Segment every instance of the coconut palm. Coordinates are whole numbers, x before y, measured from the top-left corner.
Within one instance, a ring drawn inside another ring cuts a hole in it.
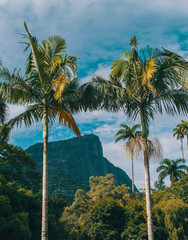
[[[183,171],[181,170],[188,170],[188,167],[184,165],[184,159],[171,160],[167,158],[160,162],[160,166],[158,167],[156,171],[160,173],[158,177],[159,181],[163,181],[167,176],[170,176],[170,179],[171,183],[172,183],[179,180],[182,177],[186,175],[187,174]]]
[[[75,78],[77,67],[77,58],[65,55],[65,48],[66,50],[65,40],[59,36],[53,36],[43,41],[41,45],[39,45],[38,40],[30,34],[30,33],[25,22],[24,24],[26,33],[24,37],[26,40],[26,51],[30,49],[29,56],[26,63],[25,77],[21,77],[19,71],[14,71],[12,75],[6,67],[1,70],[1,77],[4,81],[1,85],[2,95],[11,103],[23,104],[27,106],[26,110],[22,113],[9,121],[6,125],[11,130],[15,125],[20,128],[23,122],[28,127],[34,123],[34,122],[43,121],[43,174],[42,197],[42,223],[41,240],[48,240],[48,159],[48,146],[49,126],[58,118],[59,122],[72,129],[79,138],[81,134],[71,112],[78,108],[76,107],[75,100],[77,97],[77,92],[79,85],[78,79]]]
[[[141,132],[139,131],[135,131],[140,128],[140,124],[137,124],[132,127],[127,126],[129,125],[122,124],[120,125],[121,129],[114,135],[118,138],[115,139],[115,143],[116,143],[120,140],[121,140],[125,141],[127,138],[129,142],[132,138],[136,138],[136,137],[141,135]],[[132,150],[130,151],[129,151],[131,158],[132,177],[132,192],[134,192],[134,172],[133,159],[133,155],[134,155]]]
[[[143,51],[140,56],[136,50],[138,43],[137,39],[134,37],[131,41],[131,51],[129,52],[125,51],[113,62],[111,75],[108,80],[98,76],[94,76],[93,80],[93,84],[98,90],[100,92],[99,97],[103,96],[102,108],[112,111],[116,111],[123,110],[128,116],[134,120],[140,115],[141,127],[141,133],[143,140],[143,151],[145,174],[146,204],[147,208],[147,216],[148,238],[149,240],[153,240],[153,230],[151,206],[150,187],[149,164],[148,146],[149,126],[150,120],[153,119],[156,113],[162,114],[165,110],[167,114],[172,115],[182,113],[187,113],[188,109],[188,93],[181,88],[181,73],[187,74],[188,64],[181,56],[165,49],[152,51],[148,46],[148,58]]]
[[[182,159],[184,159],[184,156],[183,143],[184,134],[180,125],[178,124],[173,130],[174,134],[173,132],[173,136],[177,136],[177,140],[180,140],[180,147],[182,155]]]

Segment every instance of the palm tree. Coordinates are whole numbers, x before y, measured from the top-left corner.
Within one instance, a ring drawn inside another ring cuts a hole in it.
[[[160,180],[154,182],[154,187],[158,190],[164,190],[166,186],[165,185],[164,181],[160,179]]]
[[[135,37],[131,39],[131,51],[129,52],[125,51],[113,62],[111,75],[108,81],[102,77],[94,76],[92,85],[99,91],[99,98],[103,97],[102,108],[112,111],[116,111],[123,110],[128,116],[134,120],[140,115],[141,127],[141,133],[142,139],[145,174],[146,204],[147,212],[148,240],[154,240],[151,207],[150,186],[149,163],[148,145],[149,127],[150,120],[153,119],[155,114],[158,113],[162,114],[165,110],[167,114],[172,115],[182,113],[187,113],[188,109],[188,93],[181,88],[181,73],[187,74],[188,64],[181,56],[165,49],[152,51],[148,46],[148,58],[146,58],[145,53],[141,51],[141,57],[136,50],[138,43],[137,39]]]
[[[125,141],[127,138],[129,142],[132,138],[136,138],[136,137],[141,135],[141,132],[140,131],[136,131],[139,127],[140,129],[140,124],[137,124],[132,127],[132,128],[127,125],[123,124],[120,125],[121,129],[114,135],[118,138],[115,139],[115,143],[116,143],[120,140],[121,140]],[[133,158],[133,151],[130,151],[131,159],[132,175],[132,191],[134,194],[134,175]]]
[[[8,114],[8,107],[5,101],[2,96],[1,94],[0,97],[0,125],[1,123],[0,127],[0,131],[2,129],[3,125],[4,124]],[[5,142],[8,140],[9,132],[8,130],[5,135],[3,140],[0,135],[0,148],[2,148],[3,147]],[[2,67],[2,63],[0,59],[0,70]]]
[[[4,134],[3,138],[0,134],[0,149],[4,148],[5,145],[9,138],[10,133],[9,129],[6,129],[5,126],[5,121],[7,117],[8,113],[8,107],[5,101],[2,97],[1,95],[0,98],[0,125],[1,123],[0,128],[0,130],[1,132],[4,127]]]
[[[81,134],[71,113],[76,109],[78,109],[74,100],[78,98],[77,92],[79,85],[78,79],[75,78],[77,69],[77,58],[65,55],[65,48],[66,50],[65,40],[59,36],[52,36],[42,42],[40,46],[37,39],[31,35],[27,27],[26,23],[24,23],[26,33],[24,37],[26,40],[26,50],[31,49],[26,65],[25,77],[21,77],[19,72],[14,71],[12,75],[7,68],[3,68],[0,73],[1,77],[4,81],[1,85],[2,95],[11,103],[24,104],[28,107],[24,112],[9,121],[6,125],[11,130],[15,125],[20,128],[23,122],[28,127],[34,123],[34,122],[43,121],[43,174],[42,197],[42,223],[41,240],[48,240],[48,146],[49,126],[59,117],[59,122],[72,129],[77,136],[81,138]]]
[[[7,116],[7,112],[8,108],[5,102],[5,101],[1,95],[0,96],[0,124],[3,124],[4,123]],[[2,63],[0,59],[0,69],[2,67]]]
[[[181,123],[177,125],[181,126],[180,127],[184,136],[186,136],[187,140],[187,151],[188,149],[188,121],[181,120]]]
[[[180,147],[182,154],[182,159],[184,159],[183,143],[184,134],[182,130],[182,129],[179,124],[173,129],[174,134],[173,132],[173,136],[176,136],[177,134],[177,140],[180,140]]]
[[[184,159],[171,160],[167,158],[166,158],[161,161],[159,166],[156,171],[161,173],[158,175],[159,181],[163,181],[167,176],[170,176],[170,179],[171,183],[175,183],[174,182],[179,180],[182,177],[186,175],[186,173],[181,170],[185,170],[188,171],[188,167],[184,165]],[[180,164],[183,163],[183,165]]]
[[[7,114],[8,107],[6,103],[5,104],[5,99],[4,101],[1,95],[0,97],[0,124],[3,124],[5,122],[8,112]]]

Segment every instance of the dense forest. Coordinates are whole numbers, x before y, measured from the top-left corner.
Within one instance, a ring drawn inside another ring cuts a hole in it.
[[[49,220],[49,240],[69,240],[84,239],[88,240],[129,239],[147,239],[147,231],[145,199],[145,192],[140,192],[130,193],[128,187],[124,184],[117,184],[112,174],[109,174],[104,177],[90,177],[89,186],[89,191],[86,192],[79,188],[76,192],[74,202],[69,203],[63,199],[60,195],[51,195],[48,202],[49,210],[48,218]],[[40,239],[41,223],[41,194],[38,194],[39,186],[38,181],[40,177],[39,173],[35,170],[35,165],[31,158],[21,148],[10,145],[6,145],[6,151],[1,151],[0,180],[0,235],[2,239],[36,240]],[[188,223],[187,219],[188,209],[188,175],[172,183],[170,187],[158,186],[158,189],[153,189],[151,194],[153,209],[154,235],[157,239],[186,239],[188,236]]]

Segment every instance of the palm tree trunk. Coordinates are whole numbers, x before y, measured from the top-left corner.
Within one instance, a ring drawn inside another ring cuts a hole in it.
[[[134,172],[133,159],[133,154],[131,159],[132,169],[132,191],[134,194]]]
[[[180,138],[181,144],[181,149],[183,162],[183,167],[184,165],[184,157],[183,144],[183,140],[184,139]],[[185,174],[185,170],[184,168],[184,172]]]
[[[184,139],[180,138],[181,142],[181,146],[182,158],[184,161],[184,157],[183,144],[183,140]]]
[[[147,219],[147,220],[148,240],[154,240],[153,227],[152,213],[151,204],[151,199],[150,186],[150,182],[149,165],[148,150],[147,143],[148,127],[147,129],[146,120],[144,114],[144,110],[142,109],[140,109],[141,125],[141,134],[143,138],[143,151],[144,163],[145,179],[145,183],[146,201]]]
[[[143,153],[144,157],[144,162],[145,180],[145,184],[146,200],[147,218],[148,237],[148,240],[154,240],[153,229],[153,222],[152,218],[151,201],[150,186],[150,182],[149,165],[148,153],[147,146],[147,141],[148,140],[144,139]]]
[[[41,236],[41,240],[48,240],[48,123],[47,110],[45,109],[43,113],[43,141],[44,139],[43,146],[43,177],[42,194],[42,225]]]

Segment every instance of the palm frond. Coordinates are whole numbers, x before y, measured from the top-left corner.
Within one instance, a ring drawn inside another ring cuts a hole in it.
[[[78,62],[78,57],[65,55],[65,56],[62,61],[60,65],[60,66],[62,70],[67,76],[68,77],[71,79],[72,78],[77,78]]]
[[[36,71],[34,72],[38,73],[41,84],[43,84],[44,78],[44,68],[43,70],[44,64],[44,56],[43,52],[40,51],[40,47],[36,38],[36,37],[31,36],[30,32],[29,31],[25,22],[24,23],[25,28],[27,35],[27,37],[29,41],[29,45],[31,48],[31,53],[27,61],[28,65],[27,66],[30,70],[28,71],[26,70],[27,74],[32,69],[32,71]],[[32,68],[30,67],[31,64]]]
[[[63,111],[58,111],[59,119],[59,123],[61,123],[66,126],[67,126],[74,131],[75,134],[80,138],[81,138],[81,134],[79,129],[71,113],[69,112],[64,111],[62,110]]]
[[[54,96],[54,97],[56,100],[59,99],[66,86],[68,83],[67,76],[63,74],[60,74],[59,76],[52,81],[52,89],[55,91]]]
[[[147,85],[150,90],[151,88],[151,91],[155,94],[156,94],[156,90],[153,85],[152,86],[151,80],[154,74],[157,70],[157,65],[155,61],[155,59],[153,56],[150,60],[146,61],[143,71],[142,81],[142,85]]]
[[[128,71],[129,65],[130,56],[129,52],[125,51],[122,53],[121,53],[119,57],[117,58],[119,59],[114,60],[113,65],[112,63],[111,69],[113,69],[111,73],[112,76],[115,77],[119,77],[121,80],[126,71]]]
[[[66,51],[65,52],[66,47],[65,40],[59,36],[52,36],[42,42],[43,45],[44,46],[39,48],[45,53],[47,68],[51,70],[52,72],[61,62],[62,64],[63,57]]]
[[[30,79],[26,79],[20,76],[19,71],[20,73],[20,70],[14,69],[13,73],[11,74],[8,69],[3,67],[0,71],[0,76],[3,81],[0,85],[0,89],[2,93],[2,97],[7,101],[12,104],[25,104],[37,102],[37,101],[40,102],[40,99],[38,95],[37,91],[35,91],[34,86],[29,83]]]
[[[23,123],[26,127],[32,126],[31,125],[35,122],[37,122],[42,120],[42,106],[41,106],[38,104],[30,106],[29,106],[26,111],[18,115],[7,122],[5,123],[1,129],[0,135],[1,135],[2,140],[6,139],[7,137],[7,132],[9,132],[15,127],[13,126],[20,127],[21,127]]]
[[[127,138],[123,135],[118,136],[115,140],[115,144],[116,143],[121,140],[125,140]],[[119,135],[117,134],[117,132],[115,136]]]

